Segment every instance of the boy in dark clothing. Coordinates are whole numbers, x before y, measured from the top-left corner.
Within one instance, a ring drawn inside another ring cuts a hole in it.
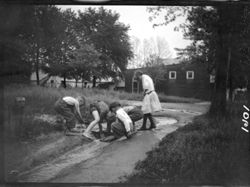
[[[58,100],[57,101],[54,106],[56,112],[63,116],[63,117],[66,121],[65,127],[66,127],[65,133],[67,133],[73,131],[72,129],[76,126],[76,121],[77,119],[80,123],[84,123],[80,110],[80,106],[85,104],[85,97],[81,96],[76,97],[76,98],[70,96],[67,96],[63,97]]]
[[[102,131],[102,127],[101,123],[105,120],[109,111],[109,107],[108,106],[105,102],[101,101],[98,101],[91,104],[90,105],[90,111],[94,119],[89,125],[82,135],[90,139],[94,140],[95,138],[96,137],[92,136],[91,131],[97,124],[99,125],[100,135],[102,139],[104,136],[104,135]]]

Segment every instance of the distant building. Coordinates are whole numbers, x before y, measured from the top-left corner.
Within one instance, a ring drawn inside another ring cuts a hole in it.
[[[118,77],[114,80],[111,78],[105,79],[101,79],[98,83],[97,89],[98,88],[112,90],[117,90],[124,91],[125,87],[125,83],[124,79],[119,77],[118,79]]]
[[[39,73],[40,85],[42,86],[49,87],[53,87],[57,88],[62,87],[62,84],[63,78],[62,78],[58,76],[50,76],[42,71],[40,69]],[[96,82],[96,86],[97,88],[113,90],[124,90],[125,86],[125,82],[123,80],[119,80],[116,84],[111,78],[106,78],[108,79],[103,79],[99,80]],[[66,79],[66,84],[68,88],[70,87],[74,88],[72,87],[87,88],[92,88],[93,86],[93,85],[92,81],[83,80],[79,80],[76,85],[76,81],[73,79]],[[37,83],[37,79],[36,74],[37,73],[33,72],[30,77],[30,82],[32,85],[36,85]]]
[[[141,83],[136,81],[134,76],[136,71],[140,70],[149,75],[153,78],[155,84],[155,88],[157,92],[165,93],[167,95],[197,98],[206,100],[210,100],[212,88],[214,87],[214,78],[212,75],[210,76],[204,64],[198,63],[190,63],[186,64],[182,63],[177,63],[179,64],[174,64],[157,67],[144,68],[134,69],[128,69],[125,74],[125,91],[130,92],[137,93],[142,91],[142,87]]]
[[[39,79],[40,85],[48,87],[56,87],[56,88],[60,87],[61,83],[63,79],[57,76],[50,76],[42,71],[40,69],[39,72]],[[31,75],[30,79],[30,83],[33,85],[36,85],[37,83],[36,71],[35,73],[34,71]]]

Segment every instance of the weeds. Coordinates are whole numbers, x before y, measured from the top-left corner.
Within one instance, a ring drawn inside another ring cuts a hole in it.
[[[215,120],[211,119],[206,116],[199,116],[191,123],[166,136],[159,144],[159,146],[153,150],[147,153],[147,158],[144,160],[137,163],[136,168],[136,172],[128,177],[128,182],[133,183],[171,183],[224,184],[249,184],[250,168],[249,146],[248,135],[241,131],[239,122],[241,121],[235,116],[230,117],[230,119]]]

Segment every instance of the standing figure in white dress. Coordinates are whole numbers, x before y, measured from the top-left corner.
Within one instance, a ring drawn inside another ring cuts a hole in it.
[[[155,91],[154,84],[152,78],[149,76],[140,71],[136,71],[135,75],[138,81],[140,80],[142,81],[142,85],[144,97],[142,106],[143,118],[143,124],[140,130],[150,130],[156,128],[155,120],[154,119],[152,115],[152,113],[162,110],[160,102],[157,94]],[[149,129],[146,128],[146,123],[148,118],[151,124]]]

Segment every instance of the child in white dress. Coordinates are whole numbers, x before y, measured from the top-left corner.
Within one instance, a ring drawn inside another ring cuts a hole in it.
[[[137,71],[135,75],[137,79],[142,81],[143,92],[144,96],[142,107],[143,115],[144,113],[143,120],[143,124],[140,130],[148,130],[155,128],[156,128],[155,120],[154,119],[152,115],[152,113],[162,110],[160,102],[157,94],[155,91],[154,85],[153,81],[150,76],[147,75],[142,73],[141,71]],[[150,128],[148,129],[146,128],[146,124],[148,118],[149,119],[151,124]]]

